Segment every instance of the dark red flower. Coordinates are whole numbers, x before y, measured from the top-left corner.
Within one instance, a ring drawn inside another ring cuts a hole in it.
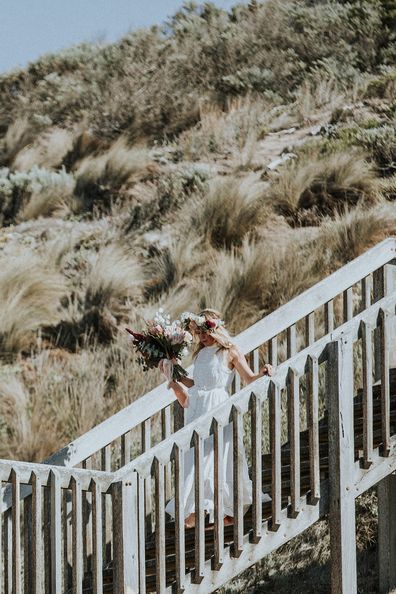
[[[133,336],[136,340],[144,340],[145,338],[145,336],[143,334],[135,332],[132,330],[128,328],[125,328],[127,332]]]
[[[216,322],[215,322],[211,320],[206,320],[205,324],[209,330],[210,329],[217,327],[216,326]]]

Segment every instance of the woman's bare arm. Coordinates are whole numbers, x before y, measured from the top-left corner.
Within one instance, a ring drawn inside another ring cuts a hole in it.
[[[172,388],[175,394],[177,399],[182,407],[185,408],[188,406],[188,395],[184,388],[177,381],[173,380],[169,383],[169,387]]]
[[[269,364],[265,364],[262,369],[256,374],[252,371],[247,362],[245,356],[241,350],[237,345],[229,349],[229,361],[231,362],[245,384],[248,384],[265,375],[272,376],[273,370],[272,366]]]

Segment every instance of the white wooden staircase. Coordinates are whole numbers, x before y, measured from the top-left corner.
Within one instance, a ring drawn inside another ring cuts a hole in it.
[[[356,594],[355,498],[372,486],[379,483],[379,559],[380,592],[391,592],[396,586],[396,422],[396,376],[393,355],[396,338],[396,238],[389,238],[241,333],[236,339],[256,372],[265,360],[277,366],[273,378],[264,377],[242,388],[237,376],[230,399],[189,425],[183,426],[183,413],[164,383],[56,453],[42,464],[0,460],[2,491],[0,573],[0,592],[45,594],[177,592],[210,593],[312,525],[324,514],[329,514],[331,535],[331,589],[333,593]],[[234,526],[223,527],[221,471],[223,427],[233,421],[234,453]],[[202,504],[203,440],[213,433],[215,446],[215,526],[208,530]],[[194,447],[197,527],[185,531],[181,503],[184,450]],[[242,475],[239,445],[243,439],[250,463],[253,504],[244,517],[240,498]],[[174,496],[176,500],[176,522],[165,515],[165,502]],[[271,493],[272,502],[262,505],[261,490]]]

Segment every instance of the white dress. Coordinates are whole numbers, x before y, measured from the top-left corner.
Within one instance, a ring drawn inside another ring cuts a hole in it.
[[[235,370],[229,369],[226,360],[227,350],[219,348],[218,343],[201,349],[196,357],[193,370],[194,385],[188,389],[189,401],[186,410],[186,424],[191,422],[228,399],[230,395],[229,391]],[[233,516],[233,479],[232,422],[224,426],[223,493],[224,515]],[[209,512],[209,522],[214,522],[214,448],[212,435],[204,440],[204,461],[203,465],[204,479],[204,509]],[[195,511],[194,474],[194,449],[192,448],[185,452],[184,461],[184,518]],[[243,475],[243,499],[244,511],[246,512],[252,502],[252,484],[249,477],[248,468],[244,450],[242,467]],[[175,502],[171,499],[165,509],[174,519],[175,511]],[[270,500],[267,495],[264,500]]]

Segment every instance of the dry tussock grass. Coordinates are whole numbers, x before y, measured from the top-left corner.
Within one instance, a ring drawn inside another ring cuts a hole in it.
[[[263,222],[268,211],[263,199],[263,184],[259,183],[256,176],[250,176],[242,178],[230,176],[225,178],[215,178],[210,184],[208,192],[201,197],[194,196],[185,206],[180,214],[181,224],[185,227],[189,224],[206,240],[216,248],[229,248],[234,245],[240,245],[245,236],[249,235]]]
[[[27,349],[32,343],[34,332],[43,325],[57,323],[60,318],[60,301],[68,292],[64,278],[54,267],[46,267],[47,262],[44,256],[33,254],[26,250],[14,258],[2,258],[0,276],[0,300],[1,304],[0,319],[0,352],[6,357]]]
[[[66,154],[71,150],[73,142],[73,133],[65,129],[56,127],[46,131],[42,134],[35,138],[33,142],[26,146],[17,153],[13,161],[13,168],[17,170],[28,171],[35,165],[49,169],[55,168],[60,166]]]
[[[367,163],[363,157],[352,152],[332,154],[323,158],[314,153],[301,162],[294,161],[281,170],[269,193],[269,199],[277,211],[285,215],[292,224],[318,224],[323,215],[334,216],[335,212],[342,210],[345,204],[354,206],[359,203],[371,204],[378,199],[376,176],[373,168]]]
[[[98,209],[109,210],[122,186],[127,183],[131,184],[135,183],[155,169],[146,147],[129,147],[125,138],[120,137],[110,148],[107,152],[99,156],[88,156],[78,163],[75,171],[76,183],[76,194],[78,201],[77,209],[82,211],[91,210],[96,206]]]

